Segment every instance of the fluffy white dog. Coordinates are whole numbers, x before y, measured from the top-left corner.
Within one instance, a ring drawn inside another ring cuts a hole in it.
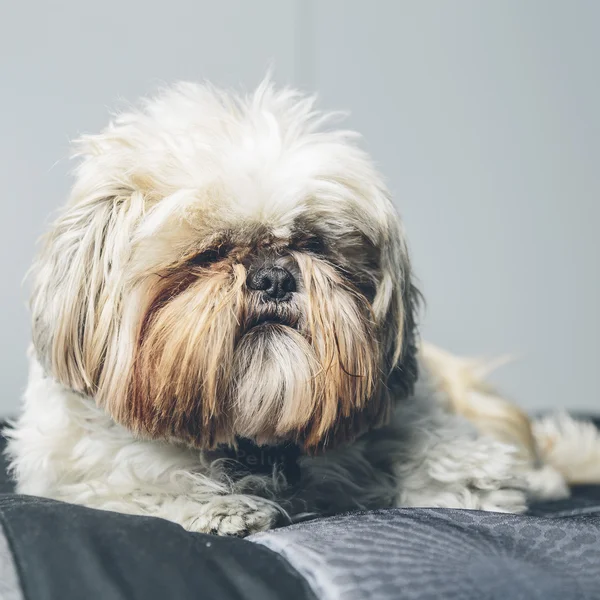
[[[501,511],[524,511],[528,495],[559,496],[567,493],[564,475],[598,478],[600,446],[593,426],[564,419],[537,424],[537,443],[524,416],[483,385],[472,366],[428,346],[420,351],[414,323],[418,300],[402,228],[383,181],[351,132],[328,129],[328,117],[314,111],[313,100],[265,82],[248,98],[203,85],[181,84],[144,103],[140,110],[121,115],[102,134],[81,138],[76,149],[82,159],[70,200],[49,231],[33,268],[31,369],[22,415],[10,431],[8,451],[19,491],[110,510],[163,517],[194,531],[243,535],[311,515],[363,508],[398,506],[457,507]],[[542,460],[553,456],[563,475]]]

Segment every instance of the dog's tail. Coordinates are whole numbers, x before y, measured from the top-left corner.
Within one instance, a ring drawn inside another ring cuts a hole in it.
[[[441,398],[449,410],[466,418],[482,433],[517,448],[521,459],[532,465],[539,463],[539,455],[528,415],[518,407],[504,398],[486,382],[486,376],[500,364],[507,362],[511,358],[502,358],[493,362],[484,361],[457,356],[429,343],[422,342],[420,350],[422,359],[433,377],[437,387],[443,393]]]
[[[592,422],[573,418],[565,413],[556,414],[533,420],[522,410],[504,398],[486,382],[485,377],[497,364],[455,356],[431,344],[423,343],[421,347],[421,357],[436,380],[450,410],[468,419],[482,433],[516,447],[520,458],[532,467],[539,476],[539,482],[531,481],[532,488],[539,489],[539,497],[556,497],[558,488],[565,487],[560,482],[561,477],[570,484],[600,483],[600,431]]]
[[[600,483],[600,431],[591,421],[576,419],[565,413],[558,413],[533,420],[532,429],[540,455],[543,461],[556,469],[565,479],[570,484],[583,484]]]

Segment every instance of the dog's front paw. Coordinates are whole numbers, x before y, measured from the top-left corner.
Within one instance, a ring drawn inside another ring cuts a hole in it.
[[[520,464],[512,447],[494,441],[480,440],[480,452],[476,454],[470,466],[472,470],[466,481],[471,497],[470,508],[487,511],[513,513],[521,513],[526,511],[528,502],[527,489],[528,485]]]
[[[456,508],[515,513],[525,512],[527,505],[527,484],[516,456],[515,449],[487,438],[469,439],[457,438],[432,448],[414,464],[398,464],[399,492],[395,502],[397,506]]]
[[[275,526],[280,513],[272,504],[255,497],[239,495],[230,495],[228,496],[217,496],[203,506],[200,514],[190,522],[187,528],[191,531],[214,534],[216,535],[244,537],[254,533],[267,530]]]
[[[473,492],[473,502],[471,508],[487,511],[510,513],[522,513],[526,511],[527,507],[527,495],[523,490],[514,488],[500,488],[492,491],[480,492],[482,491]]]
[[[480,439],[477,443],[477,451],[472,454],[465,482],[470,500],[465,507],[487,511],[513,513],[521,513],[527,510],[527,482],[525,478],[519,461],[513,448],[498,442],[484,439]]]

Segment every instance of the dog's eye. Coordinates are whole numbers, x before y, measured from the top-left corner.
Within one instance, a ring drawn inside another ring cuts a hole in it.
[[[197,254],[189,260],[190,264],[197,266],[206,266],[219,261],[225,258],[229,252],[229,248],[224,244],[217,247],[207,249]]]
[[[312,237],[305,238],[299,245],[302,250],[314,254],[319,255],[323,255],[326,250],[325,245],[319,237],[315,236],[310,236]]]

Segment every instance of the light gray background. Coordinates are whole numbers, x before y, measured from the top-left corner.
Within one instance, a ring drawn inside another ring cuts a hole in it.
[[[362,0],[104,0],[100,2],[25,0],[3,3],[0,14],[0,169],[2,216],[0,220],[1,320],[0,364],[2,383],[0,414],[14,414],[26,379],[25,351],[29,333],[22,280],[44,224],[66,196],[69,185],[68,140],[83,132],[95,132],[107,122],[109,110],[173,80],[207,78],[224,85],[254,87],[271,64],[277,81],[318,91],[324,108],[350,109],[349,125],[363,132],[367,145],[387,177],[406,224],[417,271],[428,302],[422,329],[427,338],[459,353],[488,356],[510,353],[518,359],[494,376],[503,389],[527,408],[566,407],[573,409],[600,409],[597,367],[600,357],[599,300],[600,149],[600,1],[504,0],[493,2],[474,0]]]

